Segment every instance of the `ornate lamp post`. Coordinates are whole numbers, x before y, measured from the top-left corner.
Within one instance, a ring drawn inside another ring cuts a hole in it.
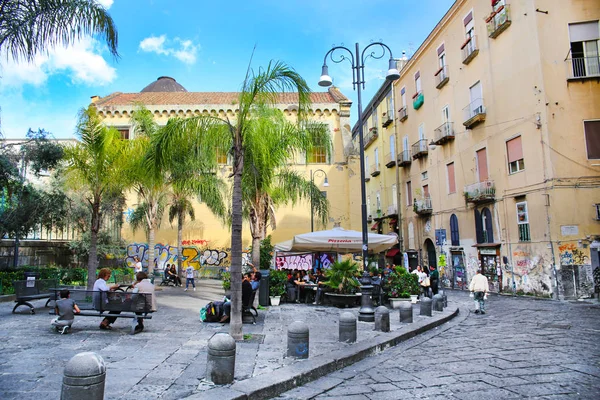
[[[325,178],[324,177],[323,187],[327,187],[329,186],[327,174],[324,170],[320,169],[317,169],[314,173],[311,169],[310,174],[310,180],[312,185],[314,185],[314,178],[318,173],[323,174]],[[311,232],[315,231],[314,230],[314,213],[313,200],[313,196],[311,196],[311,202],[310,206],[311,212]]]
[[[358,122],[360,165],[361,208],[362,236],[363,276],[361,280],[366,283],[368,276],[367,266],[368,248],[368,239],[367,220],[365,174],[364,147],[364,138],[362,112],[362,95],[361,91],[364,87],[365,82],[364,77],[364,64],[367,58],[382,59],[387,51],[389,54],[389,68],[386,77],[387,80],[393,81],[398,79],[400,75],[398,70],[390,48],[382,42],[374,42],[365,47],[361,53],[358,42],[355,45],[355,53],[343,46],[335,46],[327,52],[324,58],[324,63],[322,67],[322,73],[318,84],[323,87],[327,87],[332,85],[332,81],[328,71],[327,60],[328,56],[332,62],[339,63],[345,60],[349,61],[351,65],[353,74],[353,88],[357,90],[358,108]],[[359,316],[359,320],[372,322],[374,319],[374,312],[370,295],[373,286],[364,283],[361,288],[363,297],[362,304]],[[334,53],[339,54],[339,56],[334,58]],[[336,53],[337,49],[341,51]]]

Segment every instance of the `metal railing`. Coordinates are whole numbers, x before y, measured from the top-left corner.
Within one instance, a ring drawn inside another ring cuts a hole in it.
[[[369,129],[369,131],[365,134],[364,139],[364,147],[365,149],[378,138],[378,133],[377,128],[374,127]]]
[[[592,78],[596,78],[600,77],[600,55],[595,57],[588,57],[570,58],[564,61],[567,63],[567,79],[578,79],[591,77]]]
[[[484,104],[484,100],[481,98],[479,98],[474,100],[467,106],[463,109],[464,115],[464,122],[468,121],[478,115],[485,114],[486,110]]]
[[[531,240],[530,233],[529,225],[528,223],[526,224],[520,224],[518,225],[519,235],[519,241],[529,241]]]
[[[443,67],[439,69],[437,73],[435,75],[435,80],[436,88],[439,88],[438,89],[442,87],[448,82],[449,78],[447,65],[444,65]]]
[[[422,154],[427,154],[428,152],[428,146],[427,139],[422,139],[413,144],[412,147],[412,153],[413,157],[416,157]]]
[[[501,34],[511,23],[510,9],[510,5],[504,5],[497,10],[492,13],[489,18],[491,18],[487,21],[487,25],[488,37],[495,38]]]
[[[382,127],[384,127],[384,128],[390,125],[393,121],[394,116],[394,112],[393,108],[391,108],[386,111],[388,112],[384,114],[383,117]]]
[[[415,198],[414,201],[413,206],[414,212],[421,214],[422,213],[431,213],[432,211],[432,202],[430,197],[424,197],[419,199]]]
[[[391,166],[395,164],[396,162],[396,155],[390,152],[386,154],[385,159],[386,166]]]
[[[474,202],[487,200],[491,200],[495,198],[495,185],[494,181],[490,180],[486,180],[486,181],[475,183],[464,187],[464,193],[465,199],[469,202]]]
[[[375,163],[371,165],[370,170],[370,174],[373,176],[379,175],[379,174],[381,171],[380,165],[379,163]]]
[[[462,59],[464,64],[468,64],[477,54],[478,50],[476,39],[476,34],[467,39],[461,48],[462,52]]]
[[[437,144],[448,139],[454,138],[455,135],[453,127],[453,122],[446,122],[439,127],[434,130],[434,140],[436,144]]]
[[[398,116],[400,121],[402,121],[406,120],[408,116],[407,113],[407,107],[405,106],[398,110]]]
[[[411,151],[409,150],[402,150],[398,155],[398,156],[397,160],[399,164],[408,164],[412,162],[411,153]]]

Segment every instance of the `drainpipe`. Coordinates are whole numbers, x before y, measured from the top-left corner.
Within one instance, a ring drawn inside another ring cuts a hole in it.
[[[396,112],[396,102],[394,86],[393,82],[389,85],[391,86],[392,100],[392,105],[394,109],[394,130],[395,150],[396,154],[394,156],[396,159],[396,188],[397,216],[399,231],[398,237],[399,245],[400,252],[402,253],[404,248],[403,243],[403,227],[401,207],[402,207],[401,198],[400,171],[399,173],[398,159],[397,155],[399,147],[398,146],[398,130],[399,120],[397,123]]]

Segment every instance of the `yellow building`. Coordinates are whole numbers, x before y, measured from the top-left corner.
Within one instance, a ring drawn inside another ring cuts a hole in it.
[[[349,201],[350,197],[348,159],[352,149],[349,117],[351,102],[336,88],[331,88],[326,92],[312,93],[311,119],[329,126],[334,150],[329,158],[322,149],[312,154],[299,156],[294,162],[294,168],[304,173],[309,180],[313,171],[315,184],[322,186],[327,175],[329,186],[322,189],[331,204],[330,219],[326,227],[322,226],[315,220],[315,230],[327,229],[338,223],[350,229],[349,212]],[[104,97],[93,96],[92,101],[106,124],[117,128],[125,140],[134,136],[130,118],[137,104],[142,104],[154,114],[157,123],[166,124],[169,118],[215,113],[221,117],[235,119],[237,112],[238,93],[224,93],[189,92],[171,77],[160,77],[138,93],[114,93]],[[201,263],[220,267],[229,265],[230,230],[215,218],[203,204],[196,204],[196,221],[187,221],[184,227],[184,245],[183,254],[187,262],[197,265]],[[311,230],[311,210],[308,202],[276,209],[277,229],[271,233],[273,243],[291,239],[296,234],[307,232]],[[175,260],[177,249],[177,227],[170,224],[165,216],[156,237],[158,253],[156,257],[158,268]],[[123,233],[123,238],[129,242],[128,257],[138,256],[147,263],[147,244],[143,230],[133,233],[126,222]],[[297,94],[281,94],[277,107],[293,120],[296,115]],[[220,176],[227,180],[232,170],[230,160],[224,155],[221,160]],[[252,242],[246,225],[243,238],[243,245],[246,250]],[[133,195],[129,198],[127,214],[132,212],[137,200]]]
[[[366,181],[371,228],[384,233],[395,229],[396,218],[409,265],[438,265],[444,274],[446,286],[463,287],[481,265],[494,290],[519,290],[569,298],[587,296],[593,289],[592,270],[598,267],[598,248],[600,244],[600,100],[600,2],[593,0],[568,1],[558,0],[457,0],[408,61],[402,61],[401,77],[392,86],[385,84],[364,111]]]

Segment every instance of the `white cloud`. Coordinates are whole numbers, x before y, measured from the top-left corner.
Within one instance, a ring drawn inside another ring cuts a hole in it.
[[[115,0],[96,0],[96,1],[107,9],[109,9],[112,5],[114,1]]]
[[[15,62],[11,59],[7,60],[6,55],[0,55],[0,90],[4,87],[19,87],[25,84],[39,86],[45,83],[49,76],[62,73],[69,75],[73,83],[78,83],[98,85],[102,85],[112,82],[116,77],[116,70],[107,64],[103,57],[99,54],[101,50],[99,42],[91,38],[84,38],[68,47],[60,47],[50,50],[48,54],[38,54],[32,63],[20,62]]]
[[[189,39],[184,40],[177,37],[172,41],[167,39],[167,36],[163,34],[159,36],[151,36],[142,40],[139,45],[139,49],[145,52],[153,52],[160,55],[172,56],[186,64],[194,64],[196,61],[196,55],[201,46],[195,44]]]

